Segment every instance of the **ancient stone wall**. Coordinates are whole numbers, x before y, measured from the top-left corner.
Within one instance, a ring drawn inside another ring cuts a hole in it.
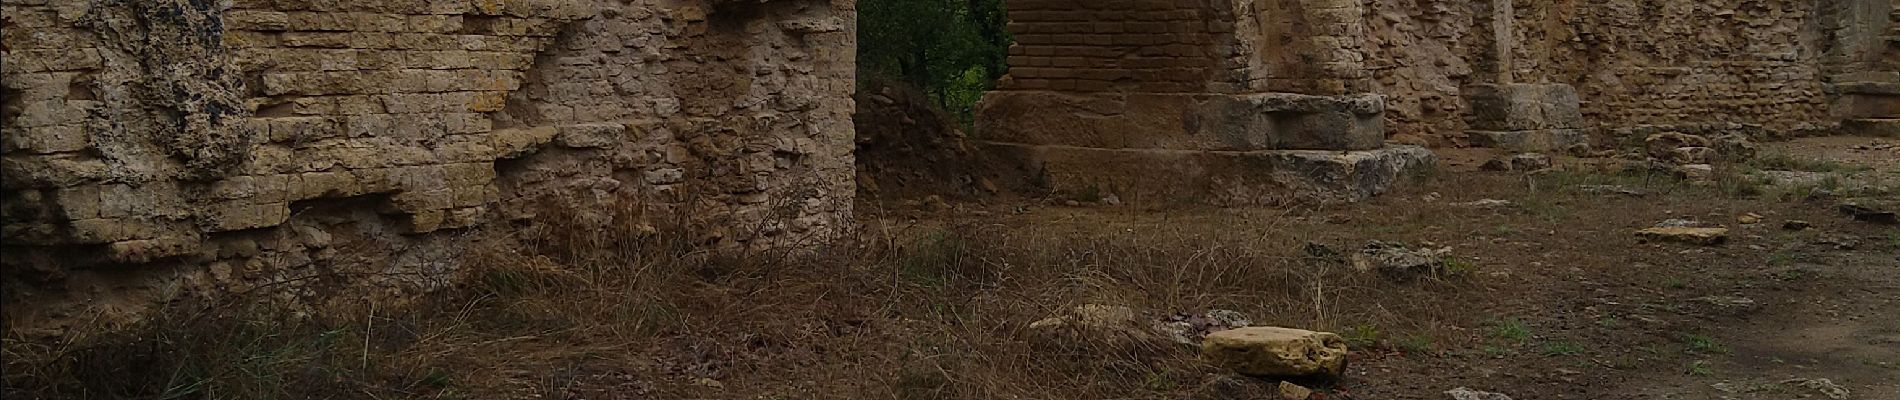
[[[855,6],[851,0],[343,0],[319,1],[253,0],[4,0],[3,88],[4,261],[9,281],[51,281],[101,292],[208,292],[327,272],[436,276],[472,243],[452,230],[506,223],[511,229],[533,224],[543,198],[567,199],[574,206],[603,210],[635,203],[683,213],[709,229],[705,242],[754,247],[833,234],[850,219]]]
[[[1234,47],[1234,11],[1229,0],[1170,1],[1166,0],[1105,1],[1041,0],[1011,0],[1006,3],[1016,44],[1010,50],[1011,79],[1003,83],[1005,89],[1092,92],[1110,91],[1164,93],[1189,92],[1233,92],[1244,79],[1245,65],[1227,59]]]
[[[1598,127],[1735,123],[1757,125],[1775,132],[1829,125],[1834,77],[1828,71],[1840,63],[1829,56],[1837,42],[1832,32],[1845,23],[1837,10],[1864,2],[1887,11],[1893,7],[1885,1],[1728,0],[1687,2],[1653,0],[1569,1],[1531,1],[1515,0],[1508,77],[1520,83],[1557,83],[1576,87],[1585,119]],[[1371,31],[1368,66],[1379,83],[1379,92],[1390,96],[1388,117],[1394,134],[1450,138],[1467,129],[1465,88],[1495,80],[1484,75],[1489,57],[1486,51],[1494,36],[1488,18],[1490,1],[1432,1],[1368,0],[1367,19]]]

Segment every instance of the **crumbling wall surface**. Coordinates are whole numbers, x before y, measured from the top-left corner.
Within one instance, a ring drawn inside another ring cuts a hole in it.
[[[855,3],[850,0],[398,0],[287,1],[283,0],[3,0],[0,95],[3,236],[9,319],[45,303],[13,301],[23,296],[68,296],[207,294],[320,276],[366,281],[394,275],[434,280],[473,244],[468,227],[534,225],[538,199],[562,198],[605,209],[633,202],[676,211],[710,227],[707,243],[759,247],[831,236],[850,219]]]
[[[1511,69],[1506,76],[1518,83],[1556,83],[1573,85],[1579,91],[1586,120],[1604,127],[1746,123],[1782,132],[1827,123],[1828,102],[1826,9],[1841,1],[1760,0],[1671,1],[1662,0],[1554,1],[1516,0],[1513,4]],[[1387,113],[1394,134],[1453,138],[1466,128],[1463,89],[1477,83],[1492,83],[1482,70],[1488,61],[1483,53],[1491,40],[1488,0],[1367,0],[1369,67],[1379,82],[1380,92],[1391,96]]]

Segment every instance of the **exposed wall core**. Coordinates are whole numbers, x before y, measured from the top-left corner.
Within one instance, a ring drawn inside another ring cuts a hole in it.
[[[480,226],[528,226],[548,204],[602,211],[633,206],[683,213],[704,227],[708,245],[757,247],[830,236],[848,224],[852,199],[851,125],[855,4],[848,0],[519,0],[381,1],[5,0],[4,5],[4,200],[4,260],[8,281],[35,289],[10,291],[9,297],[49,293],[137,293],[152,297],[219,292],[317,276],[341,276],[352,285],[383,279],[436,280],[473,241],[457,231]]]

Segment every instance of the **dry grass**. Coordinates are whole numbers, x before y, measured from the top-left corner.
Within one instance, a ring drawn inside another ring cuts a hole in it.
[[[360,304],[306,318],[265,306],[181,308],[135,326],[92,329],[58,344],[15,337],[7,341],[6,389],[19,398],[640,398],[1142,398],[1187,396],[1209,390],[1203,382],[1214,377],[1187,349],[1126,349],[1099,342],[1039,347],[1023,331],[1028,323],[1083,303],[1117,304],[1158,311],[1240,310],[1267,324],[1343,330],[1353,327],[1431,338],[1469,313],[1440,306],[1460,299],[1457,279],[1400,284],[1304,258],[1299,249],[1309,239],[1274,224],[1227,224],[1133,216],[1082,232],[1051,226],[957,225],[899,230],[868,226],[859,238],[800,252],[712,252],[696,247],[686,221],[664,221],[654,229],[638,208],[607,215],[546,215],[544,229],[521,232],[512,245],[491,247],[464,257],[458,286],[406,304]],[[1364,344],[1392,346],[1372,337]]]

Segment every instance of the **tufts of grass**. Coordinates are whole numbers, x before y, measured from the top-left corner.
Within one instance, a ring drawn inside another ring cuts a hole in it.
[[[1699,360],[1690,363],[1686,366],[1685,373],[1692,376],[1703,377],[1713,376],[1716,372],[1710,364],[1706,361]]]
[[[1722,345],[1712,337],[1704,334],[1683,334],[1680,339],[1687,347],[1688,351],[1699,354],[1725,354],[1729,353],[1729,349]]]
[[[1500,320],[1496,320],[1491,323],[1491,334],[1492,338],[1507,340],[1521,343],[1530,340],[1532,335],[1529,326],[1520,319],[1514,317]]]
[[[1551,357],[1566,356],[1573,356],[1583,353],[1585,349],[1580,345],[1565,341],[1551,341],[1543,344],[1540,349],[1541,354]]]

